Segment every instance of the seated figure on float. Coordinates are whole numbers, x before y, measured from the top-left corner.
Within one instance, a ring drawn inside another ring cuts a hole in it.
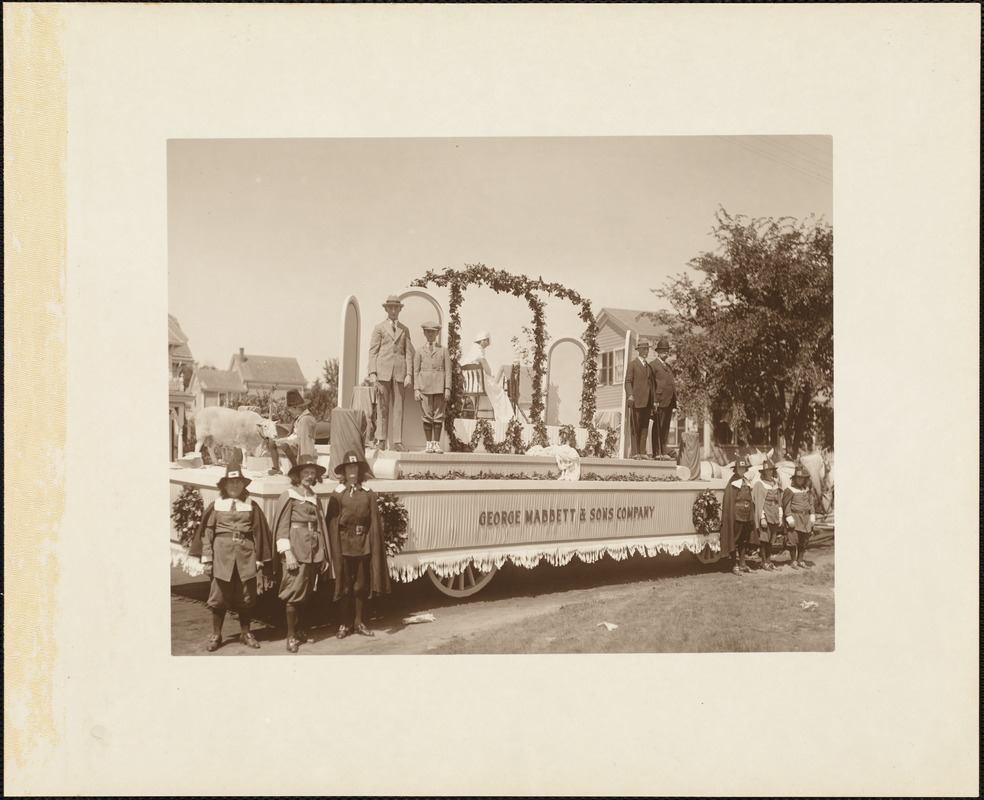
[[[493,410],[495,422],[512,420],[514,414],[512,404],[503,385],[505,366],[501,365],[494,371],[486,357],[486,349],[491,345],[491,335],[486,331],[479,331],[475,336],[471,347],[462,358],[460,362],[462,366],[477,364],[481,366],[484,374],[484,388]]]

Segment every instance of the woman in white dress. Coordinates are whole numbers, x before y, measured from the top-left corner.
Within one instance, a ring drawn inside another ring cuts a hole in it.
[[[494,372],[485,355],[485,351],[491,342],[490,334],[486,331],[479,331],[476,335],[470,348],[460,361],[461,365],[477,364],[481,365],[484,373],[484,387],[493,409],[495,421],[508,421],[514,417],[511,401],[503,387],[504,368],[500,366]]]

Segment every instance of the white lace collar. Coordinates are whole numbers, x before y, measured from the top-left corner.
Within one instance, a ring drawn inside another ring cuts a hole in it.
[[[248,498],[244,501],[231,498],[220,498],[215,501],[214,508],[218,511],[251,511],[253,503],[252,499]]]
[[[293,487],[288,489],[288,494],[291,498],[300,502],[306,502],[317,505],[317,495],[306,496],[301,494]]]

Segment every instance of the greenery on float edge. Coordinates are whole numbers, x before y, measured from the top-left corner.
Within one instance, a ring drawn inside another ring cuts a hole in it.
[[[438,473],[429,470],[422,472],[411,472],[399,475],[401,480],[492,480],[557,481],[559,473],[549,472],[544,474],[508,473],[483,471],[473,474],[458,470]],[[647,476],[634,473],[605,476],[592,472],[583,472],[578,480],[587,481],[623,481],[646,482],[670,482],[683,480],[676,475],[660,476]]]
[[[171,515],[181,546],[189,547],[194,534],[201,522],[204,506],[202,495],[197,487],[190,485],[184,485],[179,494],[172,505]]]
[[[534,431],[531,444],[547,446],[548,440],[544,412],[543,383],[546,365],[544,303],[534,292],[542,292],[571,302],[580,307],[579,316],[586,326],[583,338],[586,349],[582,379],[581,411],[580,426],[588,431],[588,439],[582,455],[610,456],[608,439],[603,442],[600,431],[593,424],[596,404],[598,344],[597,339],[598,330],[589,300],[564,285],[516,275],[475,263],[460,270],[448,268],[440,272],[430,271],[409,284],[423,288],[431,283],[449,289],[448,349],[452,365],[451,401],[444,415],[451,452],[472,452],[480,439],[488,452],[516,452],[523,451],[520,433],[508,431],[504,442],[494,443],[490,426],[488,435],[477,426],[469,443],[461,442],[454,429],[454,421],[460,417],[462,405],[462,380],[460,368],[460,307],[463,299],[462,288],[472,285],[488,287],[497,293],[506,293],[525,299],[533,314],[534,357],[530,416]]]
[[[377,492],[377,497],[383,531],[383,537],[387,555],[392,556],[401,552],[406,543],[409,520],[408,511],[399,496],[393,493],[383,492]]]

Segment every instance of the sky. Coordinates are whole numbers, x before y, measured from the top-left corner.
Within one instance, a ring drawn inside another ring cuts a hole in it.
[[[309,382],[320,375],[322,363],[341,354],[340,331],[343,302],[351,294],[360,303],[363,351],[373,325],[385,318],[381,303],[428,271],[477,264],[562,283],[591,299],[596,316],[604,306],[652,311],[664,306],[652,290],[688,269],[688,261],[715,246],[711,233],[719,206],[732,215],[816,217],[832,222],[832,138],[818,136],[356,139],[169,139],[167,150],[169,310],[179,320],[196,360],[224,369],[240,346],[253,355],[295,356]],[[466,290],[462,307],[463,339],[482,328],[492,333],[491,362],[512,360],[508,339],[532,320],[523,300],[475,288]],[[546,324],[551,339],[581,335],[583,326],[570,303],[549,301]],[[415,344],[423,341],[416,318],[410,334]],[[432,288],[435,299],[446,309],[446,291]]]

